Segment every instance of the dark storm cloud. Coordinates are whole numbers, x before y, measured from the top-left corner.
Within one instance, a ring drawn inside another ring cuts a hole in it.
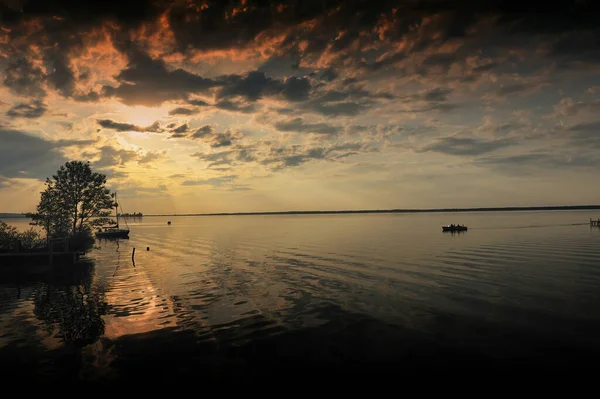
[[[46,92],[44,88],[45,76],[41,68],[33,66],[33,64],[28,60],[24,58],[21,58],[9,63],[4,72],[5,77],[3,83],[7,87],[13,92],[18,95],[30,97],[36,97],[40,98],[46,96]]]
[[[85,145],[91,142],[87,140],[70,140],[50,141],[27,134],[21,131],[2,129],[0,127],[0,176],[11,178],[33,178],[42,180],[56,171],[59,165],[64,164],[67,160],[59,149],[75,145]]]
[[[136,48],[129,48],[127,52],[129,61],[126,68],[115,77],[120,83],[117,87],[103,86],[103,94],[109,97],[113,96],[119,98],[124,104],[131,105],[157,106],[166,101],[185,100],[192,93],[203,92],[218,85],[214,80],[190,73],[181,69],[169,70],[163,60],[152,59],[149,55]]]
[[[129,0],[125,8],[122,1],[112,0],[93,1],[81,2],[77,0],[2,0],[0,4],[3,18],[7,23],[16,22],[22,19],[34,17],[57,17],[69,19],[71,25],[82,25],[107,20],[113,20],[125,25],[131,26],[160,14],[164,9],[164,5],[170,3],[166,1],[144,0]]]
[[[133,124],[126,123],[122,123],[107,119],[102,120],[97,120],[97,123],[103,128],[117,131],[122,132],[130,131],[141,132],[148,132],[159,133],[165,131],[161,127],[158,121],[149,126],[145,127],[138,126]]]
[[[263,71],[253,71],[244,76],[234,75],[223,77],[224,86],[218,94],[218,98],[229,98],[239,96],[253,102],[265,96],[275,96],[280,95],[289,101],[301,101],[308,98],[311,87],[310,81],[305,78],[289,77],[283,81],[267,77]]]
[[[469,83],[485,72],[497,69],[501,63],[497,56],[511,51],[518,52],[530,44],[544,49],[538,52],[558,66],[596,65],[600,60],[598,41],[600,27],[596,20],[598,8],[592,1],[560,0],[555,2],[479,1],[402,0],[362,1],[333,0],[220,2],[216,1],[135,0],[124,5],[121,1],[32,0],[23,2],[11,0],[12,7],[3,6],[0,10],[6,32],[5,45],[1,45],[9,60],[4,72],[4,83],[14,94],[40,99],[49,89],[77,101],[95,102],[104,97],[113,97],[128,105],[157,106],[169,101],[183,103],[195,94],[218,100],[210,107],[233,112],[251,113],[257,109],[252,103],[270,97],[285,100],[306,111],[328,116],[352,116],[372,108],[389,98],[361,95],[355,92],[343,99],[328,100],[318,85],[336,85],[348,68],[367,75],[402,63],[415,54],[424,55],[415,71],[425,77],[433,70],[446,72],[455,64],[466,64],[469,57],[484,53],[488,59],[484,65],[471,65],[452,79]],[[195,54],[208,54],[212,50],[232,51],[241,57],[259,55],[265,58],[292,59],[297,71],[309,64],[307,77],[274,78],[258,70],[246,74],[208,77],[170,66],[158,54],[165,53],[188,60]],[[102,90],[81,92],[78,79],[85,80],[71,63],[73,57],[94,40],[86,33],[106,29],[111,41],[127,59],[127,66],[114,77],[118,83],[96,82]],[[497,88],[489,94],[497,98],[533,90],[526,82]],[[451,39],[468,42],[453,51],[440,52],[438,48]],[[179,107],[172,110],[172,115],[192,115],[192,109]],[[439,104],[432,109],[443,111],[452,109],[451,105]],[[155,44],[166,48],[153,52],[147,47]],[[34,51],[40,53],[35,63],[29,59]],[[444,94],[437,94],[440,98],[424,100],[444,102]],[[406,70],[396,70],[391,72],[400,77]],[[39,24],[41,29],[29,29]],[[166,37],[165,43],[155,43]]]
[[[42,117],[47,111],[47,107],[42,101],[38,100],[34,100],[29,103],[22,103],[17,105],[13,107],[7,111],[7,116],[17,118],[28,118],[32,119]]]
[[[158,106],[167,101],[187,100],[191,94],[212,94],[212,89],[219,88],[216,94],[218,100],[213,106],[219,109],[246,113],[253,112],[254,108],[252,104],[244,104],[231,100],[238,97],[251,103],[265,97],[279,96],[289,101],[300,101],[308,98],[311,87],[309,79],[292,77],[281,80],[268,77],[263,72],[252,71],[245,75],[230,75],[213,78],[207,78],[180,69],[170,70],[163,60],[154,59],[144,52],[134,47],[129,46],[126,51],[129,61],[127,67],[114,78],[121,83],[117,86],[103,86],[103,96],[116,97],[122,102],[128,105]],[[202,100],[190,100],[187,104],[199,106],[211,106]],[[177,108],[177,113],[193,112],[189,109]]]
[[[435,142],[420,148],[416,152],[435,152],[452,155],[476,156],[497,150],[514,144],[512,141],[503,139],[493,140],[484,140],[472,138],[444,137],[436,140]]]

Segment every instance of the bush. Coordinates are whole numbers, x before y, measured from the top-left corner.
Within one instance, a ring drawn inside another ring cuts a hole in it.
[[[69,250],[74,251],[86,252],[92,249],[95,242],[95,240],[91,231],[89,228],[83,230],[76,233],[69,238]]]
[[[0,221],[0,249],[5,251],[10,250],[15,250],[16,248],[17,242],[21,242],[21,249],[33,249],[43,247],[45,246],[46,242],[39,233],[32,229],[20,233],[16,228]]]

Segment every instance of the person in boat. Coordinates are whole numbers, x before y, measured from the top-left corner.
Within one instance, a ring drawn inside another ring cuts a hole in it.
[[[454,228],[455,227],[453,223],[452,225],[451,223],[450,228]]]

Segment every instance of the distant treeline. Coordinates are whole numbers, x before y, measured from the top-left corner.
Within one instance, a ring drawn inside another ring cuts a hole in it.
[[[0,213],[0,219],[5,218],[25,218],[26,216],[25,214],[15,213]]]
[[[143,217],[143,213],[139,212],[140,213],[121,213],[120,212],[119,217],[132,217],[134,218]]]
[[[323,211],[292,211],[270,212],[248,212],[226,213],[208,213],[186,214],[166,214],[146,215],[149,216],[222,216],[245,215],[283,215],[306,214],[352,214],[375,213],[427,213],[460,212],[490,212],[513,211],[539,211],[562,210],[587,210],[600,209],[600,205],[580,205],[578,206],[551,206],[529,207],[504,207],[482,208],[450,208],[428,209],[398,209],[376,210],[345,210]]]

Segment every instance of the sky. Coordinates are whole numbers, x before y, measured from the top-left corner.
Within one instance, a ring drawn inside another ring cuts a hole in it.
[[[483,207],[600,204],[600,7],[592,1],[412,0],[408,1],[272,0],[135,0],[125,1],[35,0],[0,0],[0,212],[33,212],[46,179],[68,160],[89,161],[93,169],[108,176],[108,187],[117,191],[124,212],[165,213],[191,213],[354,209]]]

